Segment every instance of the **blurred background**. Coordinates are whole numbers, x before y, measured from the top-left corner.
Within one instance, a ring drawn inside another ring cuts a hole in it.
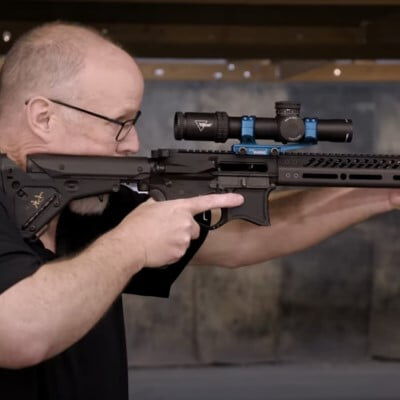
[[[130,296],[125,298],[125,304],[131,396],[137,399],[400,399],[400,325],[399,212],[393,212],[362,223],[304,252],[255,266],[231,271],[213,267],[188,267],[175,284],[169,300]],[[274,102],[284,100],[302,102],[302,116],[324,118],[352,118],[354,126],[353,143],[320,145],[314,151],[336,152],[400,154],[400,0],[196,0],[159,0],[33,1],[2,2],[0,18],[0,53],[4,55],[19,35],[37,24],[58,19],[89,24],[119,42],[136,57],[146,79],[143,116],[138,126],[144,156],[158,147],[222,148],[214,144],[175,142],[173,138],[173,116],[176,111],[225,111],[231,115],[275,116]]]

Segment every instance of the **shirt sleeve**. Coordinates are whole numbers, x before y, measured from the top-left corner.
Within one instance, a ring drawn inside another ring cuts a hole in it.
[[[124,291],[125,293],[159,297],[169,297],[171,286],[181,273],[201,246],[206,238],[208,231],[205,227],[201,227],[200,235],[199,238],[193,241],[184,255],[179,261],[171,265],[159,268],[144,268],[133,277]],[[209,225],[210,214],[207,214],[206,219]]]
[[[0,294],[21,280],[33,274],[44,262],[30,247],[23,239],[18,230],[14,219],[10,211],[10,207],[4,194],[0,192]]]
[[[57,235],[57,255],[68,255],[81,250],[91,242],[102,234],[115,227],[129,212],[148,199],[148,195],[142,195],[125,188],[121,188],[120,192],[114,193],[110,197],[109,205],[101,216],[81,216],[66,210],[60,217]],[[171,286],[189,262],[205,240],[208,232],[206,228],[201,228],[201,232],[199,238],[193,241],[185,254],[177,263],[159,268],[144,268],[138,273],[134,275],[126,287],[123,293],[136,294],[145,296],[168,297]],[[205,224],[209,224],[209,216],[206,216],[206,220]]]

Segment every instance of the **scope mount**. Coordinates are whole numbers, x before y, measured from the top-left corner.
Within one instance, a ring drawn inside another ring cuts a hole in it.
[[[313,118],[304,118],[304,136],[302,140],[295,143],[266,145],[261,145],[256,142],[254,132],[256,116],[242,116],[241,121],[241,134],[240,143],[232,145],[231,150],[234,153],[240,155],[271,155],[276,156],[287,152],[318,144],[317,135],[317,119]]]

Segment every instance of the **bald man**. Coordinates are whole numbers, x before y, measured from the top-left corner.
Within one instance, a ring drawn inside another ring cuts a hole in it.
[[[127,371],[121,292],[167,297],[172,284],[187,263],[237,267],[256,263],[304,249],[351,225],[396,207],[400,201],[398,192],[391,190],[322,189],[296,192],[281,196],[271,202],[272,227],[260,227],[241,221],[231,222],[207,235],[195,221],[194,215],[207,210],[241,205],[242,196],[232,194],[207,196],[159,203],[128,191],[115,194],[103,199],[93,198],[75,202],[60,216],[54,219],[36,240],[24,241],[19,234],[10,205],[0,190],[0,399],[128,399]],[[1,71],[0,82],[0,150],[24,169],[27,155],[33,153],[60,153],[82,155],[126,156],[138,152],[140,142],[134,125],[139,116],[143,90],[143,79],[137,64],[126,52],[91,29],[62,23],[53,23],[34,29],[18,40],[8,54]]]

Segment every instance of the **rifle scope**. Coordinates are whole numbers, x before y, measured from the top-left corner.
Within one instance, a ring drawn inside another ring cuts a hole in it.
[[[190,112],[183,113],[178,111],[175,115],[174,126],[175,138],[179,140],[188,140],[205,141],[224,142],[228,139],[234,139],[243,140],[243,122],[252,119],[253,123],[252,135],[254,139],[266,139],[284,143],[303,142],[308,140],[312,135],[313,141],[352,142],[352,121],[348,119],[328,119],[300,118],[300,103],[286,102],[275,102],[276,114],[275,118],[241,117],[231,117],[225,112],[206,113]],[[310,130],[313,132],[310,137]]]

